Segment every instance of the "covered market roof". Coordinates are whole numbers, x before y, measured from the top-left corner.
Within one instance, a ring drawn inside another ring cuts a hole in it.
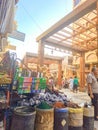
[[[38,54],[27,52],[26,53],[25,57],[29,59],[29,62],[34,62],[34,61],[33,57],[37,59],[38,58]],[[57,61],[62,60],[65,58],[55,56],[45,55],[45,59],[53,60]]]
[[[98,17],[97,12],[97,4],[98,0],[89,0],[89,3],[88,0],[84,2],[80,4],[80,5],[73,9],[73,11],[71,12],[54,25],[39,36],[36,39],[37,42],[41,41],[46,44],[52,46],[56,46],[60,48],[65,48],[72,51],[82,52],[86,52],[90,50],[93,50],[98,48],[97,41],[97,32],[96,27],[98,22],[97,21]]]

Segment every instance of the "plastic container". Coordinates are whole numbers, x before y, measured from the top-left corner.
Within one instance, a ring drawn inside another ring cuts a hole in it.
[[[36,113],[35,109],[34,109],[31,107],[17,107],[14,111],[14,115],[13,116],[11,130],[34,130],[35,118]]]
[[[54,130],[68,130],[68,108],[56,108],[54,111]]]

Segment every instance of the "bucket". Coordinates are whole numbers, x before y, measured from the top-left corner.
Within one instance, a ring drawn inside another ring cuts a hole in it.
[[[68,130],[68,109],[66,108],[56,108],[54,111],[54,130]]]
[[[81,108],[69,108],[69,130],[82,130],[83,128],[83,109]]]
[[[54,109],[52,108],[48,109],[44,109],[36,108],[36,117],[35,126],[35,130],[53,130],[54,122]]]
[[[84,107],[83,114],[83,124],[84,130],[94,130],[94,107],[93,106],[91,107]]]
[[[14,111],[12,122],[11,130],[34,130],[35,117],[36,113],[34,109],[31,107],[27,107],[23,106],[21,107],[17,107]]]

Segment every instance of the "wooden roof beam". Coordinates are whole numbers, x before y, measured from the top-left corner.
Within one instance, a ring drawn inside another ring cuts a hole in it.
[[[72,48],[81,49],[81,51],[85,51],[85,52],[89,50],[83,46],[81,46],[79,44],[74,44],[74,45],[72,45]],[[78,46],[77,46],[78,45]]]
[[[62,39],[61,37],[61,41],[65,41],[69,39],[73,39],[75,37],[82,40],[86,40],[87,39],[80,36],[77,36],[81,34],[81,32],[77,31],[77,33],[72,33],[67,30],[63,29],[65,30],[62,30],[62,31],[71,35],[71,36],[68,37],[67,35],[66,38]],[[73,28],[70,28],[70,26],[67,27],[71,29]],[[76,40],[75,40],[76,42],[78,41]],[[80,41],[79,41],[77,42],[82,42]]]
[[[87,43],[95,40],[97,37],[92,37],[94,38],[87,39],[87,40],[80,43],[83,44],[85,42]]]
[[[85,36],[89,37],[92,36],[88,34],[87,36],[86,31],[91,29],[95,27],[96,26],[91,26],[87,27],[87,30],[81,29],[80,28],[82,27],[78,26],[80,27],[74,29],[73,27],[73,31],[75,31],[75,34],[73,35],[80,35],[81,34]],[[72,29],[71,25],[70,27],[69,25],[68,28]],[[82,33],[86,32],[85,33],[85,34]],[[94,20],[93,18],[92,20]]]
[[[63,47],[65,42],[65,48],[66,47],[70,46],[68,47],[73,48],[75,48],[75,50],[79,50],[80,51],[85,50],[83,51],[88,51],[88,49],[83,46],[81,46],[79,42],[71,41],[75,43],[73,46],[73,44],[71,45],[67,43],[66,42],[67,41],[64,41],[57,44],[59,44],[61,45],[63,43]],[[55,41],[56,45],[57,43],[57,41]],[[54,44],[53,41],[52,43]],[[70,42],[69,41],[69,43],[70,43]]]
[[[57,36],[52,36],[59,39],[62,41],[65,41],[69,39],[71,39],[77,35],[79,34],[74,34],[73,32],[72,36],[68,36],[70,37],[66,36],[66,38],[61,38]],[[86,39],[80,36],[78,36],[76,37],[82,40],[86,40]],[[58,32],[57,34],[59,35]],[[61,36],[61,35],[60,34],[60,36]]]
[[[89,30],[88,27],[86,27],[80,23],[75,23],[77,22],[73,23],[83,28],[87,31],[88,30],[92,33],[96,34],[94,30],[93,32],[90,28]]]
[[[68,38],[64,39],[63,39],[60,41],[58,42],[63,42],[68,40],[71,39],[72,39],[72,42],[74,37],[73,35]],[[74,39],[74,41],[78,42],[82,42],[80,40]],[[80,39],[81,39],[81,38],[80,37]],[[83,40],[83,39],[82,38],[82,40]]]
[[[44,64],[48,65],[49,64],[58,64],[58,60],[50,60],[52,59],[48,60],[45,58],[44,60]],[[38,58],[37,60],[33,58],[29,59],[27,59],[28,64],[29,63],[33,63],[38,64]]]
[[[73,39],[73,41],[71,42],[73,42],[77,45],[81,47],[81,45],[85,43],[85,41],[84,41],[82,42],[78,41],[80,40]],[[93,38],[86,40],[87,43],[88,42],[96,39],[96,37],[93,37]],[[68,44],[70,44],[70,42],[64,41],[63,42],[63,43]],[[56,43],[59,43],[63,41],[58,41],[60,42],[56,41]],[[82,46],[82,49],[83,47],[85,51],[86,50],[85,47]],[[68,30],[67,33],[71,34]],[[90,47],[87,49],[92,49]],[[64,31],[65,33],[65,30]]]
[[[85,41],[78,43],[78,45],[83,46],[85,43],[87,46],[87,43],[96,39],[96,37],[89,39]],[[74,40],[73,39],[73,41],[74,41]]]
[[[94,48],[95,48],[95,46],[88,44],[86,44],[86,47],[91,50]]]
[[[90,19],[86,17],[81,18],[87,21],[95,26],[97,25]]]
[[[75,37],[76,37],[82,40],[86,40],[86,39],[80,36],[77,36],[81,34],[82,33],[77,31],[77,33],[72,32],[74,33],[72,35],[68,37],[68,36],[65,38],[61,40],[63,41],[69,39],[71,39]],[[70,35],[71,33],[67,31]],[[68,28],[70,28],[69,25]],[[65,30],[64,29],[64,31],[65,31]]]
[[[59,31],[65,27],[76,21],[80,18],[82,17],[93,10],[96,9],[97,4],[96,6],[96,0],[89,0],[89,2],[87,1],[83,2],[80,6],[78,6],[71,12],[67,15],[54,25],[39,36],[36,38],[37,43],[40,39],[41,40],[46,41],[44,40],[51,36],[55,33]]]
[[[59,41],[54,38],[59,38],[56,36],[51,37],[53,38],[48,38],[51,39],[50,41],[51,42],[51,40],[54,40],[56,41],[56,43],[62,42],[66,44],[71,44],[73,41],[71,39],[67,39],[66,41],[62,41],[62,39]],[[67,41],[69,40],[70,40],[72,41]]]
[[[89,43],[86,44],[88,44],[91,45],[92,47],[96,47],[97,46],[97,41],[90,41]],[[92,43],[90,44],[90,42]]]
[[[75,37],[75,34],[72,33],[67,30],[63,29],[62,32],[64,32],[71,35],[71,36],[68,37],[62,40],[63,41],[69,39],[73,39],[71,38]],[[76,42],[80,42],[82,41],[77,41],[76,39]],[[81,38],[80,37],[80,39],[81,39]],[[82,38],[82,40],[83,40],[83,39]]]
[[[89,34],[88,35],[85,33],[86,31],[91,29],[95,27],[96,26],[92,25],[88,27],[87,26],[87,30],[81,29],[82,28],[78,25],[80,27],[75,28],[75,29],[69,25],[68,28],[72,29],[73,31],[78,32],[78,33],[88,37],[92,36]],[[90,20],[94,21],[96,18],[96,17]],[[90,22],[85,23],[88,24]],[[73,23],[73,25],[74,25],[74,24]],[[84,33],[86,34],[83,34]]]
[[[48,45],[53,46],[54,48],[54,46],[58,48],[60,48],[64,50],[73,51],[74,52],[81,53],[82,50],[80,49],[74,49],[70,46],[64,45],[65,44],[62,45],[61,43],[57,43],[53,41],[54,42],[46,41],[45,44]]]
[[[92,49],[92,46],[91,45],[89,46],[86,44],[81,45],[80,43],[74,43],[73,47],[74,45],[78,45],[79,47],[84,49],[85,50]],[[84,47],[84,45],[85,45],[85,46]]]

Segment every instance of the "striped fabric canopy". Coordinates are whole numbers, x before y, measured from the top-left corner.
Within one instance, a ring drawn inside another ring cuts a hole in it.
[[[0,34],[2,34],[11,33],[13,30],[13,25],[14,27],[13,21],[14,23],[14,15],[15,3],[18,1],[14,0],[0,0]]]

